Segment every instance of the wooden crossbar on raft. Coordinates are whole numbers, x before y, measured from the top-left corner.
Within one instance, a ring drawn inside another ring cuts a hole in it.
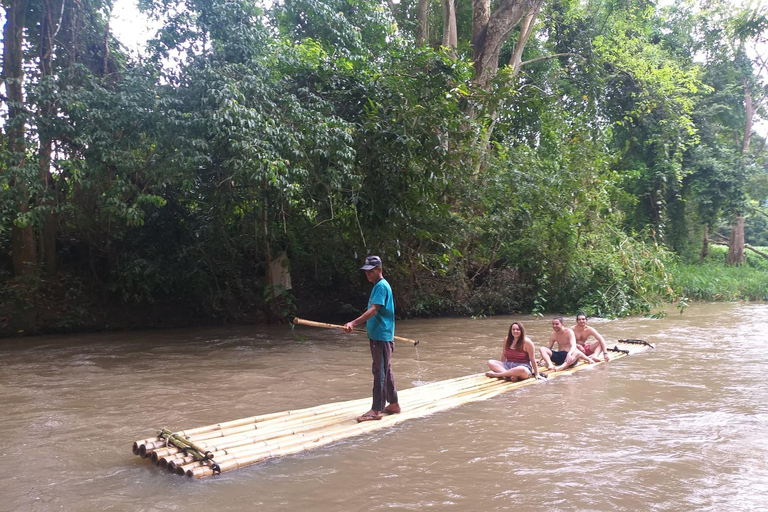
[[[370,405],[370,397],[302,409],[271,413],[175,432],[165,429],[158,430],[157,436],[137,441],[133,445],[133,453],[177,474],[200,478],[258,463],[267,459],[288,455],[320,447],[340,440],[455,407],[469,402],[487,399],[512,390],[536,384],[545,381],[532,379],[514,382],[486,377],[481,373],[432,383],[399,391],[399,401],[403,409],[401,413],[385,416],[380,420],[357,423],[355,418]],[[620,340],[615,346],[609,347],[609,357],[612,361],[653,348],[650,344],[636,343],[641,340]],[[601,361],[592,365],[583,362],[560,372],[540,371],[550,379],[572,374],[585,368],[605,363]]]

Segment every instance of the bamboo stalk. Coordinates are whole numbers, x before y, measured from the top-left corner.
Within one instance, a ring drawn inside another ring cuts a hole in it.
[[[197,435],[189,436],[189,439],[195,441],[202,441],[220,438],[225,438],[234,435],[256,431],[267,431],[283,429],[287,428],[292,425],[299,425],[325,418],[331,418],[339,413],[339,411],[345,411],[362,408],[365,404],[361,401],[355,401],[350,403],[343,403],[335,409],[312,415],[304,415],[283,419],[278,421],[260,424],[246,425],[230,429],[209,432]]]
[[[316,430],[332,425],[341,421],[345,421],[352,409],[348,408],[330,417],[308,418],[290,425],[277,425],[269,429],[252,430],[247,432],[196,442],[197,446],[212,451],[239,445],[253,443],[263,440],[275,439],[295,435],[301,432]]]
[[[304,420],[302,424],[292,426],[288,428],[275,429],[265,432],[247,432],[239,435],[223,437],[211,442],[201,441],[197,443],[200,449],[211,450],[215,455],[218,450],[229,449],[245,445],[287,437],[294,436],[301,433],[327,428],[337,423],[349,421],[348,411],[344,410],[332,418],[322,418],[311,421]],[[441,397],[432,396],[425,396],[420,400],[409,402],[408,409],[417,409],[421,403],[427,403]],[[479,386],[493,386],[494,382],[483,376],[483,380]],[[459,390],[454,389],[445,396],[455,395]],[[477,388],[478,384],[474,384],[471,389]],[[160,451],[157,456],[166,455]],[[159,464],[165,465],[162,459]],[[157,462],[153,453],[153,461]],[[178,452],[175,451],[169,455],[173,455]],[[166,449],[167,451],[171,451],[170,447]]]
[[[292,447],[297,445],[306,444],[304,438],[309,438],[311,443],[325,444],[348,436],[337,437],[339,433],[350,433],[357,434],[357,431],[367,427],[356,423],[341,425],[331,429],[327,428],[319,434],[315,432],[303,433],[296,436],[284,437],[262,445],[251,447],[238,447],[222,451],[226,453],[214,452],[214,459],[219,465],[235,458],[258,456],[274,456],[284,453]],[[499,387],[502,383],[490,382],[486,389],[473,389],[466,392],[470,397],[477,394],[488,393],[487,388]],[[193,463],[182,469],[189,470],[195,467],[203,467],[203,465]],[[416,408],[411,414],[415,416],[422,416],[424,412]],[[439,409],[453,407],[450,402]],[[347,418],[347,422],[351,422],[352,418]],[[424,408],[427,409],[434,408],[434,406]]]
[[[339,404],[354,403],[359,403],[361,407],[370,399],[360,399],[353,401],[329,404],[310,408],[251,417],[199,428],[184,430],[174,433],[180,436],[189,436],[209,432],[216,432],[220,426],[224,426],[229,427],[233,425],[236,429],[238,425],[245,427],[255,428],[259,423],[266,424],[271,421],[291,421],[311,415],[315,415],[320,411],[327,410],[331,410]],[[144,458],[149,457],[154,450],[166,447],[166,441],[157,437],[135,442],[133,448],[134,454],[138,454]],[[205,439],[205,436],[200,436],[192,439]],[[216,437],[220,434],[216,434],[209,437]]]
[[[333,423],[346,420],[346,413],[362,405],[367,399],[338,403],[335,410],[330,410],[316,416],[296,415],[283,415],[275,420],[279,424],[272,424],[266,421],[260,424],[265,434],[270,432],[270,436],[263,435],[265,438],[274,437],[273,432],[277,431],[278,435],[289,434],[297,429],[288,427],[288,421],[293,425],[301,425],[301,430],[307,430],[308,418],[315,423],[322,419],[317,427],[322,427],[329,423]],[[445,394],[453,394],[460,389],[453,386],[454,382],[465,383],[470,382],[477,381],[478,377],[471,375],[447,381],[441,381],[414,388],[401,392],[401,396],[409,395],[413,397],[408,402],[409,409],[418,406],[420,400],[436,399]],[[238,438],[233,436],[234,432],[221,431],[214,433],[209,433],[198,436],[189,436],[187,440],[195,442],[202,448],[210,449],[220,446],[220,442]],[[178,453],[180,449],[172,447],[167,447],[163,439],[157,443],[161,447],[156,449],[150,454],[154,463],[158,464],[160,458]],[[243,430],[244,435],[239,436],[247,442],[254,442],[246,440],[263,434],[249,430]],[[208,443],[203,440],[217,438],[216,444]],[[255,425],[243,425],[242,429],[253,429]],[[413,392],[419,392],[424,398],[417,398]],[[482,382],[488,381],[487,377],[481,376]],[[337,416],[342,416],[341,421]],[[271,428],[266,428],[269,423]],[[311,408],[315,410],[319,408]]]
[[[222,472],[253,464],[269,458],[287,455],[329,444],[361,433],[380,428],[383,420],[345,425],[332,429],[314,437],[307,441],[296,439],[276,448],[266,447],[261,449],[233,451],[226,455],[215,458]],[[416,417],[422,416],[454,407],[459,404],[479,398],[484,398],[505,392],[501,388],[523,384],[528,386],[536,381],[522,381],[518,383],[498,382],[479,390],[475,389],[466,391],[465,395],[460,402],[448,401],[442,404],[434,404],[413,411],[408,414],[401,414],[388,417],[390,425]],[[205,466],[195,465],[187,468],[186,475],[193,477],[201,477],[213,475],[213,471]]]
[[[299,437],[282,439],[277,442],[261,447],[226,450],[226,454],[215,454],[214,458],[221,468],[234,468],[229,464],[224,464],[231,460],[243,458],[258,460],[270,457],[293,453],[296,446],[307,444],[304,440]],[[373,425],[386,420],[379,420],[379,422],[369,422],[362,424],[355,424],[342,425],[333,429],[327,429],[322,433],[308,436],[313,446],[319,446],[345,438],[363,431],[373,429],[379,425]],[[506,387],[533,384],[535,381],[514,383],[489,380],[486,385],[474,387],[463,392],[458,396],[467,395],[460,401],[464,403],[478,397],[492,396],[504,392]],[[412,410],[409,415],[403,415],[401,419],[391,416],[391,424],[406,420],[406,416],[418,417],[440,410],[455,407],[455,401],[447,401],[443,404],[431,404],[421,408]],[[206,472],[203,465],[193,464],[183,469],[189,470],[196,467],[200,467]],[[189,473],[194,477],[197,472]]]
[[[135,441],[133,444],[132,451],[135,455],[141,456],[141,449],[142,446],[145,447],[144,453],[146,453],[146,446],[154,443],[161,440],[158,436],[153,438],[149,438],[144,440]],[[142,456],[142,458],[147,458],[145,457]]]
[[[336,329],[344,331],[344,326],[342,325],[319,322],[301,319],[302,318],[295,317],[292,322],[296,325],[302,325],[321,328],[330,329]],[[394,336],[395,341],[407,342],[412,344],[415,346],[419,344],[419,340],[414,340],[398,336]],[[357,329],[352,332],[364,333],[366,331],[359,330]]]
[[[441,405],[433,404],[413,411],[412,416],[419,416],[436,411],[445,409],[480,398],[483,399],[500,394],[514,388],[521,387],[534,384],[536,381],[529,379],[517,382],[495,381],[489,380],[489,384],[476,386],[466,390],[456,395],[456,400],[448,401]],[[363,426],[355,425],[347,428],[347,430],[354,430],[371,426],[380,422],[369,422]],[[400,418],[393,419],[392,423],[405,420],[407,415],[400,414]],[[247,450],[239,453],[262,453],[264,450]],[[238,453],[234,450],[229,453]],[[230,460],[228,457],[222,461]]]
[[[210,430],[231,428],[250,423],[258,423],[267,421],[286,416],[291,415],[293,411],[281,411],[279,412],[271,413],[234,420],[186,430],[179,432],[180,435],[193,435],[203,433]],[[323,406],[329,405],[328,403]]]
[[[169,447],[165,448],[159,448],[151,452],[149,456],[153,464],[158,465],[161,463],[160,459],[172,455],[178,454],[181,450],[175,447]]]
[[[291,417],[291,418],[298,417],[304,414],[311,414],[321,411],[334,408],[339,403],[330,403],[303,409],[291,410],[278,412],[238,419],[230,421],[176,432],[177,435],[186,436],[191,436],[213,431],[239,427],[244,425],[264,423],[282,418]],[[362,402],[365,400],[361,399],[356,401]],[[149,440],[154,440],[158,438],[153,438]]]
[[[257,446],[240,447],[232,450],[223,450],[216,454],[215,458],[217,465],[240,457],[258,455],[267,455],[277,451],[289,449],[292,447],[306,443],[307,439],[311,439],[317,437],[317,433],[313,436],[304,434],[296,436],[290,437],[274,441],[270,443]],[[177,467],[177,473],[181,474],[195,468],[207,468],[199,460],[185,465]]]
[[[261,424],[265,427],[268,423],[277,421],[290,422],[311,415],[317,415],[322,412],[331,412],[341,407],[354,407],[358,405],[363,408],[369,399],[360,399],[344,402],[340,402],[296,410],[285,411],[240,419],[197,428],[184,430],[176,432],[177,435],[188,437],[193,440],[201,440],[207,438],[203,436],[197,438],[196,435],[221,431],[231,427],[235,428],[242,427],[246,429],[251,426]],[[475,374],[448,380],[435,382],[407,389],[399,392],[401,397],[408,397],[414,393],[422,393],[428,391],[434,391],[440,388],[449,388],[461,382],[476,378]],[[161,449],[166,447],[166,440],[155,437],[134,442],[134,453],[138,452],[140,443],[145,445],[144,453],[149,457],[153,450]],[[218,437],[217,434],[210,437]]]
[[[215,443],[208,443],[203,441],[196,443],[199,450],[209,450],[218,455],[217,450],[229,449],[250,444],[255,444],[270,440],[288,437],[328,427],[341,422],[349,421],[349,417],[344,410],[340,410],[336,416],[331,418],[320,418],[309,422],[305,420],[299,425],[294,425],[289,428],[282,427],[264,432],[248,432],[240,435],[218,438]],[[449,386],[441,386],[446,390],[437,396],[433,393],[425,394],[421,397],[412,399],[408,405],[409,410],[418,410],[421,404],[426,404],[446,397],[457,396],[499,386],[507,383],[486,378],[483,374],[460,379],[466,383],[472,384],[461,388],[453,388]],[[152,454],[153,461],[163,466],[170,460],[180,457],[178,449],[170,448],[164,448]]]
[[[287,455],[322,446],[353,436],[458,406],[471,401],[484,400],[515,389],[541,382],[531,379],[515,382],[488,378],[483,374],[475,374],[407,389],[400,392],[401,402],[407,397],[406,405],[400,414],[386,416],[378,421],[355,423],[351,411],[368,399],[355,400],[322,406],[326,412],[317,416],[306,411],[319,408],[299,410],[303,417],[290,419],[288,414],[283,414],[285,420],[250,431],[226,435],[226,429],[220,429],[219,436],[194,443],[198,448],[209,451],[222,472],[253,464],[269,458]],[[169,454],[165,464],[177,473],[200,478],[214,474],[213,468],[204,462],[194,460],[194,455]],[[583,362],[559,372],[541,371],[551,378],[572,374],[587,366],[594,366]],[[646,347],[629,346],[618,344],[634,353],[644,351]],[[611,361],[627,356],[622,353],[609,353]]]
[[[227,470],[235,469],[244,465],[237,461],[247,460],[258,462],[266,459],[299,452],[321,446],[348,436],[336,437],[337,433],[342,433],[352,431],[354,436],[361,433],[361,424],[355,423],[331,428],[320,435],[299,437],[283,441],[282,443],[248,450],[240,450],[218,457],[217,464]],[[194,463],[183,468],[188,476],[208,476],[213,474],[212,470],[205,466]]]
[[[160,467],[165,467],[168,471],[172,473],[176,473],[178,468],[182,466],[196,461],[193,456],[185,456],[187,457],[182,457],[175,459],[170,460],[166,462],[165,466]]]

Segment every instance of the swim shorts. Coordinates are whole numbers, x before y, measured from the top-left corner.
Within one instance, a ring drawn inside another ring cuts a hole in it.
[[[586,345],[579,345],[579,348],[588,356],[594,354],[595,350],[594,348],[589,345],[584,344]]]
[[[556,365],[562,365],[565,361],[567,357],[568,353],[567,351],[552,351],[551,361]]]

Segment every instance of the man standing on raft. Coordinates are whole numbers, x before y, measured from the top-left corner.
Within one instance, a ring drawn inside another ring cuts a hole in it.
[[[395,327],[393,294],[390,285],[383,277],[382,263],[379,256],[368,256],[361,268],[365,273],[369,282],[374,283],[368,303],[368,309],[356,319],[344,325],[344,331],[348,333],[352,331],[356,325],[366,322],[366,328],[369,340],[372,359],[372,371],[374,379],[373,390],[373,402],[371,410],[357,418],[357,422],[380,420],[384,413],[395,414],[400,412],[397,393],[391,367],[391,357],[394,350],[394,331]],[[389,405],[385,406],[388,401]]]
[[[606,344],[604,338],[593,328],[587,326],[587,318],[585,313],[579,312],[576,317],[577,324],[572,327],[575,336],[576,342],[579,347],[587,356],[598,355],[602,352],[605,361],[609,361],[609,357],[607,353]],[[587,339],[591,336],[595,338],[593,342],[587,344]]]

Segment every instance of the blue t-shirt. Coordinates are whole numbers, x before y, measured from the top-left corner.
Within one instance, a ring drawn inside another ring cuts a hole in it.
[[[383,277],[374,286],[371,292],[368,304],[368,309],[373,305],[379,305],[380,307],[377,314],[366,321],[366,326],[369,339],[381,341],[393,341],[395,328],[394,309],[394,303],[392,291],[388,282]]]

